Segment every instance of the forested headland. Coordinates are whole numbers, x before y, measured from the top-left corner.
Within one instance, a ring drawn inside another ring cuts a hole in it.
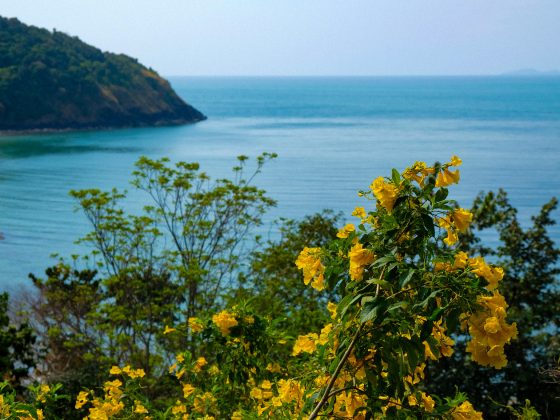
[[[15,19],[0,17],[0,131],[59,130],[181,124],[197,122],[206,118],[202,113],[186,103],[174,92],[169,83],[153,70],[142,65],[136,60],[126,55],[104,52],[83,42],[79,39],[55,30],[51,31],[26,25]]]

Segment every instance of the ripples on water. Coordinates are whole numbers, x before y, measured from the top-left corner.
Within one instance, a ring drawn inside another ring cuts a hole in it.
[[[525,226],[550,197],[560,195],[560,78],[476,78],[174,78],[171,82],[182,96],[210,117],[206,122],[189,126],[50,134],[0,138],[0,231],[4,237],[0,242],[0,289],[23,284],[29,272],[40,274],[53,260],[48,257],[53,251],[65,255],[85,250],[73,242],[89,229],[82,215],[73,211],[75,205],[67,194],[70,189],[89,188],[127,188],[134,162],[141,154],[153,157],[168,156],[175,160],[198,161],[206,172],[216,177],[229,175],[237,154],[255,156],[264,151],[276,152],[280,157],[267,165],[256,182],[278,201],[278,206],[267,215],[267,225],[259,232],[275,234],[269,223],[280,216],[298,218],[325,208],[332,208],[349,214],[354,207],[365,203],[355,195],[357,190],[367,188],[373,178],[381,174],[389,174],[392,167],[403,168],[416,160],[446,160],[454,153],[464,160],[461,184],[452,189],[452,197],[467,207],[479,191],[506,188]],[[135,193],[130,197],[129,208],[139,210],[145,198]],[[560,243],[560,230],[557,225],[551,229],[555,241]]]

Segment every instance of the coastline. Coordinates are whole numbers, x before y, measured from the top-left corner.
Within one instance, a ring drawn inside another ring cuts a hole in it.
[[[176,120],[152,122],[126,125],[109,125],[81,126],[57,128],[46,127],[42,128],[33,128],[11,129],[6,130],[0,128],[0,137],[5,137],[29,135],[54,134],[58,133],[79,132],[114,130],[136,128],[159,127],[176,126],[200,123],[208,119],[208,117],[202,114],[202,118],[194,120]]]

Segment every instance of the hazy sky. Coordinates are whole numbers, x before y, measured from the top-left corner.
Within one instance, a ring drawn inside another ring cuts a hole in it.
[[[535,68],[541,70],[560,69],[560,0],[157,0],[0,0],[0,15],[16,17],[26,23],[72,34],[102,49],[131,55],[165,75],[394,75],[493,74],[524,68]]]

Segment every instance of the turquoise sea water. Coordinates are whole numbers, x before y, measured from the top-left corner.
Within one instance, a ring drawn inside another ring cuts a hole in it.
[[[25,284],[28,272],[39,274],[53,261],[48,255],[55,252],[65,256],[85,249],[73,242],[89,229],[84,217],[75,211],[68,190],[80,188],[127,188],[134,162],[142,155],[153,157],[168,156],[175,160],[198,161],[211,176],[227,176],[238,154],[255,156],[264,151],[276,152],[280,157],[267,165],[256,182],[278,201],[278,206],[269,213],[261,233],[273,232],[268,223],[280,216],[297,218],[327,208],[349,212],[364,202],[356,196],[357,189],[365,189],[376,176],[389,174],[391,167],[402,169],[415,160],[446,161],[453,153],[463,158],[462,183],[451,190],[454,197],[467,207],[479,191],[505,187],[525,226],[541,206],[553,196],[560,196],[560,78],[455,77],[435,78],[170,78],[179,94],[209,117],[208,121],[188,126],[0,137],[0,231],[4,238],[0,242],[0,289],[8,289]],[[134,193],[129,203],[131,209],[140,208],[144,197]],[[551,231],[556,242],[560,242],[560,229],[556,225]]]

